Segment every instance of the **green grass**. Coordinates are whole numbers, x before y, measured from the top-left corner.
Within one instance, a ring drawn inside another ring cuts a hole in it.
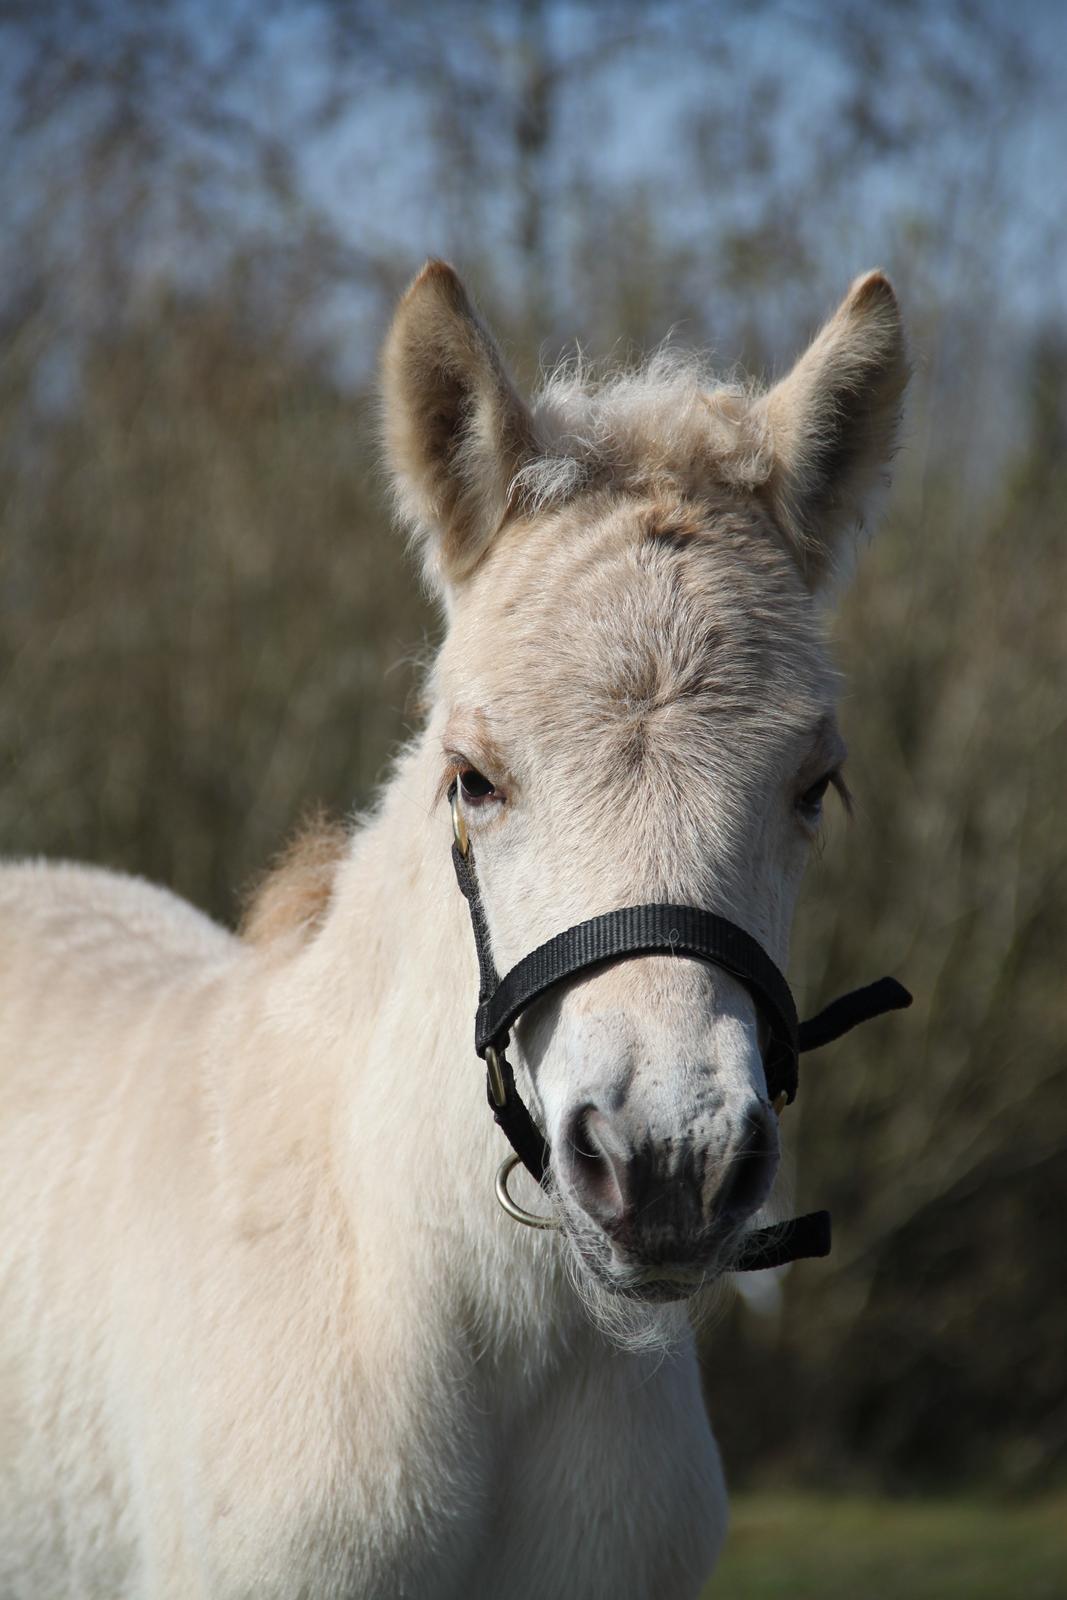
[[[707,1600],[1064,1600],[1067,1595],[1067,1500],[1045,1501],[1035,1505],[1007,1506],[976,1501],[897,1502],[819,1497],[741,1496],[733,1501],[731,1530],[721,1565],[705,1593]]]

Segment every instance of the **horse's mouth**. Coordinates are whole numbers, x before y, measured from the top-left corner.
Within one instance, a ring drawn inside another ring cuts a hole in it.
[[[616,1279],[617,1292],[637,1298],[656,1301],[686,1299],[711,1282],[718,1274],[710,1267],[673,1267],[665,1265],[654,1265],[648,1267],[628,1270]]]
[[[625,1259],[601,1230],[590,1226],[584,1219],[578,1226],[565,1212],[565,1234],[583,1269],[602,1288],[614,1295],[648,1304],[662,1304],[687,1300],[708,1287],[727,1271],[736,1241],[731,1237],[709,1253],[705,1247],[694,1261],[646,1261]]]
[[[713,1267],[685,1270],[654,1266],[642,1269],[623,1269],[617,1272],[592,1269],[592,1274],[600,1285],[613,1295],[651,1305],[665,1304],[689,1300],[702,1290],[708,1288],[720,1275],[719,1269]]]
[[[599,1280],[612,1294],[650,1304],[662,1304],[687,1300],[715,1282],[725,1268],[716,1264],[701,1267],[685,1268],[656,1265],[640,1268],[624,1268],[611,1272],[597,1274]]]

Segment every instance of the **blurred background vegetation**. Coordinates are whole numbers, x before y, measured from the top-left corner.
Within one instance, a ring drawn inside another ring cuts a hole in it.
[[[394,298],[427,253],[447,255],[468,276],[524,378],[579,339],[594,355],[652,347],[668,333],[764,374],[783,366],[860,269],[882,264],[899,286],[917,367],[893,498],[836,624],[857,820],[835,827],[810,875],[795,934],[797,988],[812,1003],[888,969],[916,990],[916,1008],[813,1060],[791,1117],[798,1202],[832,1206],[837,1238],[831,1259],[749,1287],[705,1340],[709,1399],[734,1483],[899,1492],[1042,1491],[1067,1480],[1064,1229],[1067,1212],[1067,847],[1062,812],[1067,785],[1067,144],[1065,11],[1051,0],[689,3],[207,0],[11,0],[0,8],[0,843],[4,851],[88,858],[163,880],[223,919],[311,802],[346,810],[365,802],[416,712],[414,688],[436,628],[389,522],[374,449],[374,359]]]

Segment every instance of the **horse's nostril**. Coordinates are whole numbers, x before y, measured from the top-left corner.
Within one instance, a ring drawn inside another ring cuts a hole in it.
[[[654,1250],[659,1258],[679,1249],[694,1250],[706,1234],[733,1228],[763,1203],[773,1180],[778,1146],[776,1124],[768,1108],[754,1099],[738,1125],[731,1117],[732,1142],[721,1158],[711,1160],[708,1147],[685,1140],[632,1143],[633,1135],[624,1118],[611,1116],[590,1101],[577,1106],[565,1119],[556,1148],[559,1176],[581,1208],[603,1228],[613,1241],[628,1248]]]
[[[774,1159],[777,1153],[777,1139],[767,1111],[761,1102],[753,1102],[746,1114],[743,1134],[732,1155],[728,1173],[715,1199],[715,1210],[718,1215],[739,1214],[747,1216],[765,1201],[773,1171]]]
[[[628,1156],[625,1146],[614,1133],[606,1117],[593,1104],[586,1104],[571,1114],[564,1133],[563,1150],[568,1177],[580,1202],[587,1211],[605,1224],[621,1218],[626,1206],[625,1179]]]

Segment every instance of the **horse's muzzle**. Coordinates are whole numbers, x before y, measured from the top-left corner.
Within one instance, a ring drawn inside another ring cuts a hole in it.
[[[700,1276],[713,1269],[750,1216],[766,1201],[778,1166],[779,1147],[776,1117],[763,1102],[755,1099],[734,1119],[729,1138],[703,1141],[691,1137],[652,1139],[626,1115],[613,1116],[588,1103],[571,1112],[556,1150],[557,1176],[563,1194],[596,1224],[610,1242],[614,1264],[641,1276],[654,1269],[669,1269],[668,1277]]]

